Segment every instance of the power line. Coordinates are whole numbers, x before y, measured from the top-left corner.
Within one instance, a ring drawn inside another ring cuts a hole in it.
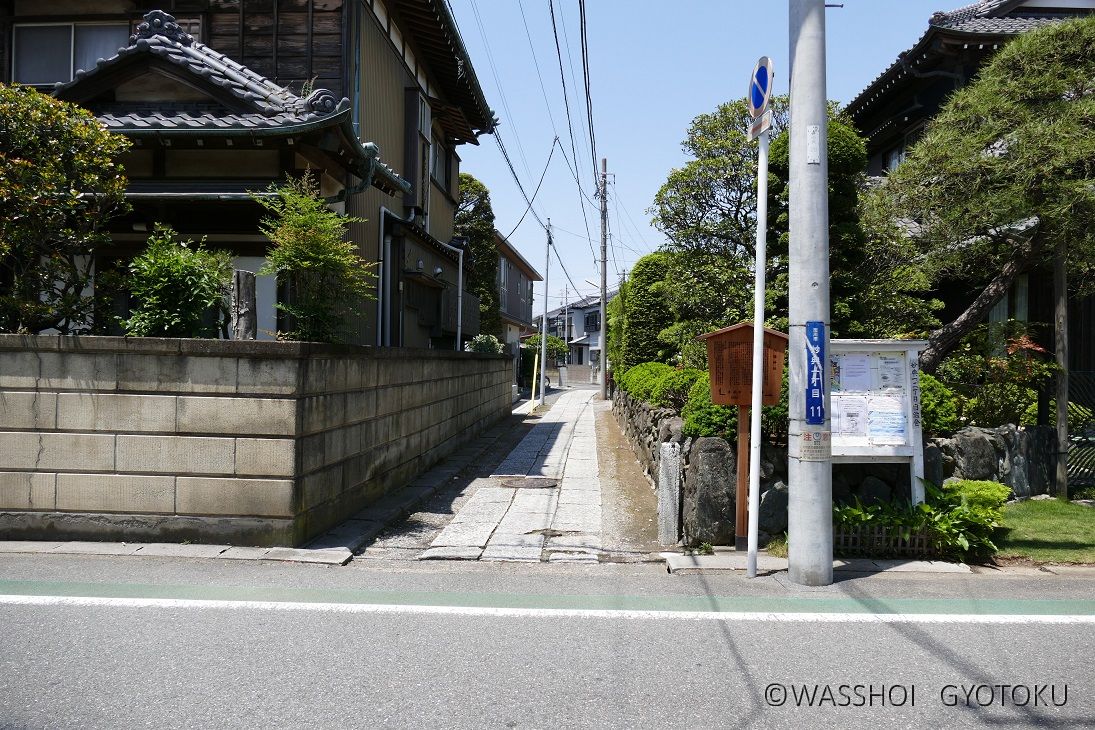
[[[516,225],[513,228],[505,237],[507,239],[514,234],[524,220],[530,210],[532,210],[532,206],[541,188],[550,165],[553,154],[560,139],[556,136],[553,141],[549,153],[548,158],[536,187],[526,209],[522,214]]]
[[[546,228],[543,221],[532,206],[533,201],[525,190],[511,160],[497,128],[492,134],[502,154],[507,167],[517,186],[532,212],[533,215],[542,228]]]
[[[585,4],[585,0],[579,0],[581,47],[587,117],[594,177],[596,180],[597,162],[597,149],[593,118],[589,58],[589,48]]]
[[[534,64],[535,70],[537,75],[549,118],[553,131],[558,139],[558,131],[551,111],[551,107],[533,43],[527,21],[525,11],[522,0],[518,0],[518,4]]]

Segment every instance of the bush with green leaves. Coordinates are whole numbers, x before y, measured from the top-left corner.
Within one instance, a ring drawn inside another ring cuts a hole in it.
[[[569,348],[566,342],[560,338],[549,334],[547,337],[547,358],[549,363],[563,360],[569,355]],[[537,334],[528,338],[524,344],[527,349],[534,353],[541,353],[541,336]]]
[[[489,354],[503,354],[505,345],[494,336],[489,334],[479,334],[464,344],[464,351]]]
[[[229,252],[205,249],[204,242],[182,241],[169,225],[157,225],[145,249],[130,262],[125,284],[137,304],[129,318],[121,321],[127,335],[147,337],[180,337],[187,338],[216,337],[227,313],[225,302],[232,274],[231,258]]]
[[[633,266],[627,292],[622,333],[623,340],[620,367],[627,368],[646,362],[667,360],[672,354],[659,339],[658,334],[673,323],[673,319],[662,290],[668,270],[668,255],[657,251],[642,257]]]
[[[670,408],[679,411],[684,407],[692,387],[695,383],[704,373],[700,370],[692,368],[685,368],[681,369],[674,369],[658,378],[651,392],[651,403],[657,406]]]
[[[0,332],[37,333],[52,329],[64,335],[106,331],[107,318],[95,317],[96,298],[85,296],[93,277],[97,248],[110,242],[107,221],[129,209],[124,197],[127,182],[118,159],[132,144],[122,135],[109,133],[88,110],[53,98],[31,87],[0,85],[0,294]]]
[[[254,199],[272,215],[262,218],[260,228],[273,244],[260,274],[277,276],[278,283],[287,287],[289,297],[276,305],[288,318],[288,330],[278,332],[279,339],[325,342],[339,342],[345,340],[351,316],[360,314],[362,301],[373,297],[374,264],[360,257],[354,244],[345,240],[349,224],[364,221],[332,211],[321,195],[317,176],[310,172],[299,178],[288,177],[281,185],[271,185],[268,196],[254,195]]]
[[[654,388],[662,377],[674,372],[674,368],[663,363],[655,362],[644,362],[628,369],[616,379],[619,388],[634,398],[644,401],[650,401]]]
[[[1069,434],[1075,434],[1095,426],[1095,411],[1091,408],[1070,401],[1067,406],[1067,420]],[[1028,406],[1021,419],[1021,424],[1025,426],[1037,425],[1038,421],[1037,406],[1036,402]],[[1056,417],[1056,399],[1050,399],[1048,407],[1048,413],[1051,424]]]
[[[957,407],[954,393],[936,378],[922,371],[919,375],[919,381],[921,392],[921,401],[922,427],[925,434],[932,435],[940,435],[952,433],[958,425]]]
[[[953,391],[960,425],[990,427],[1020,423],[1029,407],[1037,402],[1037,391],[1056,371],[1056,366],[1047,359],[1047,352],[1034,341],[1025,322],[1010,321],[981,325],[973,330],[938,367],[937,378]]]
[[[833,506],[834,530],[853,531],[860,528],[885,528],[890,534],[908,540],[915,534],[926,534],[930,541],[932,551],[941,557],[958,560],[983,560],[997,552],[996,540],[1002,524],[1002,507],[1011,492],[1009,487],[995,482],[954,481],[941,488],[926,484],[926,502],[916,505],[906,502],[887,502],[865,505],[857,499],[851,504]],[[885,552],[871,553],[867,554],[885,555]]]
[[[713,404],[710,394],[710,378],[708,373],[703,373],[696,381],[689,392],[688,398],[681,412],[684,423],[682,431],[684,435],[695,437],[720,437],[731,442],[736,442],[737,411],[735,407],[722,406]]]

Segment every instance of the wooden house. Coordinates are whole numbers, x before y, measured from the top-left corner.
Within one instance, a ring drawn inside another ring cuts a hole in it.
[[[111,223],[113,244],[96,263],[104,268],[139,251],[154,223],[167,223],[183,234],[232,251],[238,268],[258,269],[269,245],[257,228],[263,209],[250,198],[280,179],[309,170],[318,175],[324,196],[334,208],[366,220],[352,226],[351,235],[363,258],[377,265],[377,299],[365,303],[363,316],[353,324],[352,342],[372,345],[451,348],[456,346],[458,301],[463,303],[462,338],[478,333],[478,302],[471,294],[458,295],[461,240],[454,238],[453,224],[459,172],[458,148],[493,130],[495,121],[444,0],[151,0],[0,0],[0,82],[28,84],[91,109],[105,126],[130,138],[134,146],[123,161],[130,183],[127,194],[133,212]],[[286,294],[262,276],[258,284],[260,337],[272,337],[277,328],[274,303]]]

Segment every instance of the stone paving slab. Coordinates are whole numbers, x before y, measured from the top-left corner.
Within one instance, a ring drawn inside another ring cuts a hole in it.
[[[336,548],[320,550],[312,550],[295,548],[275,547],[269,549],[262,559],[293,562],[327,564],[332,565],[343,565],[352,559],[353,553],[345,548]]]
[[[497,526],[495,522],[451,522],[433,541],[431,547],[473,547],[484,548]]]
[[[549,563],[590,563],[594,564],[600,562],[598,555],[594,554],[583,553],[555,552],[548,556]]]
[[[101,555],[130,555],[135,553],[144,545],[140,543],[102,542],[69,541],[62,543],[48,552],[55,553],[67,553]]]
[[[417,557],[420,560],[478,560],[483,552],[483,548],[479,547],[457,546],[444,546],[442,547],[431,547]]]
[[[964,564],[936,561],[849,559],[834,560],[834,570],[839,571],[876,573],[883,572],[956,573],[972,573],[970,567]],[[666,558],[666,564],[670,573],[681,571],[729,571],[746,569],[747,557],[745,553],[724,552],[714,555],[687,555],[672,553],[662,553]],[[758,558],[758,570],[766,572],[785,571],[788,565],[786,559],[773,557],[761,554]]]
[[[0,553],[37,553],[51,551],[59,547],[62,543],[58,541],[53,542],[39,541],[0,541]]]
[[[540,534],[512,533],[503,532],[501,533],[495,533],[486,548],[495,547],[515,547],[528,548],[535,547],[542,550],[545,540],[544,535]]]
[[[481,560],[508,562],[541,562],[542,556],[542,546],[529,546],[491,545],[484,550],[481,556]]]
[[[217,559],[252,560],[262,560],[272,548],[258,547],[235,546],[237,547],[230,547],[219,555]]]
[[[342,523],[309,542],[306,547],[312,549],[326,549],[344,547],[354,552],[362,545],[375,537],[384,527],[385,523],[378,520],[369,519],[365,520],[353,518]]]
[[[168,543],[150,543],[139,546],[139,554],[143,556],[152,556],[198,558],[214,558],[229,549],[223,545],[184,544]]]

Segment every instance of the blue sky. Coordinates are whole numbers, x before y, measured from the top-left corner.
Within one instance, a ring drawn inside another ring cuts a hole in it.
[[[611,243],[608,268],[610,285],[640,256],[658,247],[664,238],[649,225],[648,208],[669,171],[687,161],[680,147],[692,118],[744,93],[756,58],[768,54],[776,64],[776,93],[787,93],[788,34],[787,3],[783,0],[586,0],[594,132],[598,156],[608,159]],[[529,196],[535,189],[557,134],[568,158],[572,153],[548,0],[449,0],[486,98],[500,120],[500,137]],[[829,98],[847,103],[922,35],[932,12],[962,6],[961,0],[844,0],[844,7],[827,10]],[[542,219],[552,218],[558,252],[575,285],[584,294],[593,293],[600,272],[593,255],[599,248],[599,214],[587,199],[585,216],[593,242],[588,242],[576,180],[561,152],[556,148],[533,208]],[[554,0],[575,141],[578,176],[585,194],[594,197],[594,166],[587,134],[581,64],[578,0]],[[477,176],[491,190],[497,228],[505,234],[515,227],[527,207],[494,140],[484,135],[479,146],[461,146],[462,170]],[[546,236],[530,213],[509,239],[543,274]],[[572,288],[553,255],[549,283],[549,307],[561,306],[564,286]],[[536,286],[536,312],[541,312],[543,285]]]

